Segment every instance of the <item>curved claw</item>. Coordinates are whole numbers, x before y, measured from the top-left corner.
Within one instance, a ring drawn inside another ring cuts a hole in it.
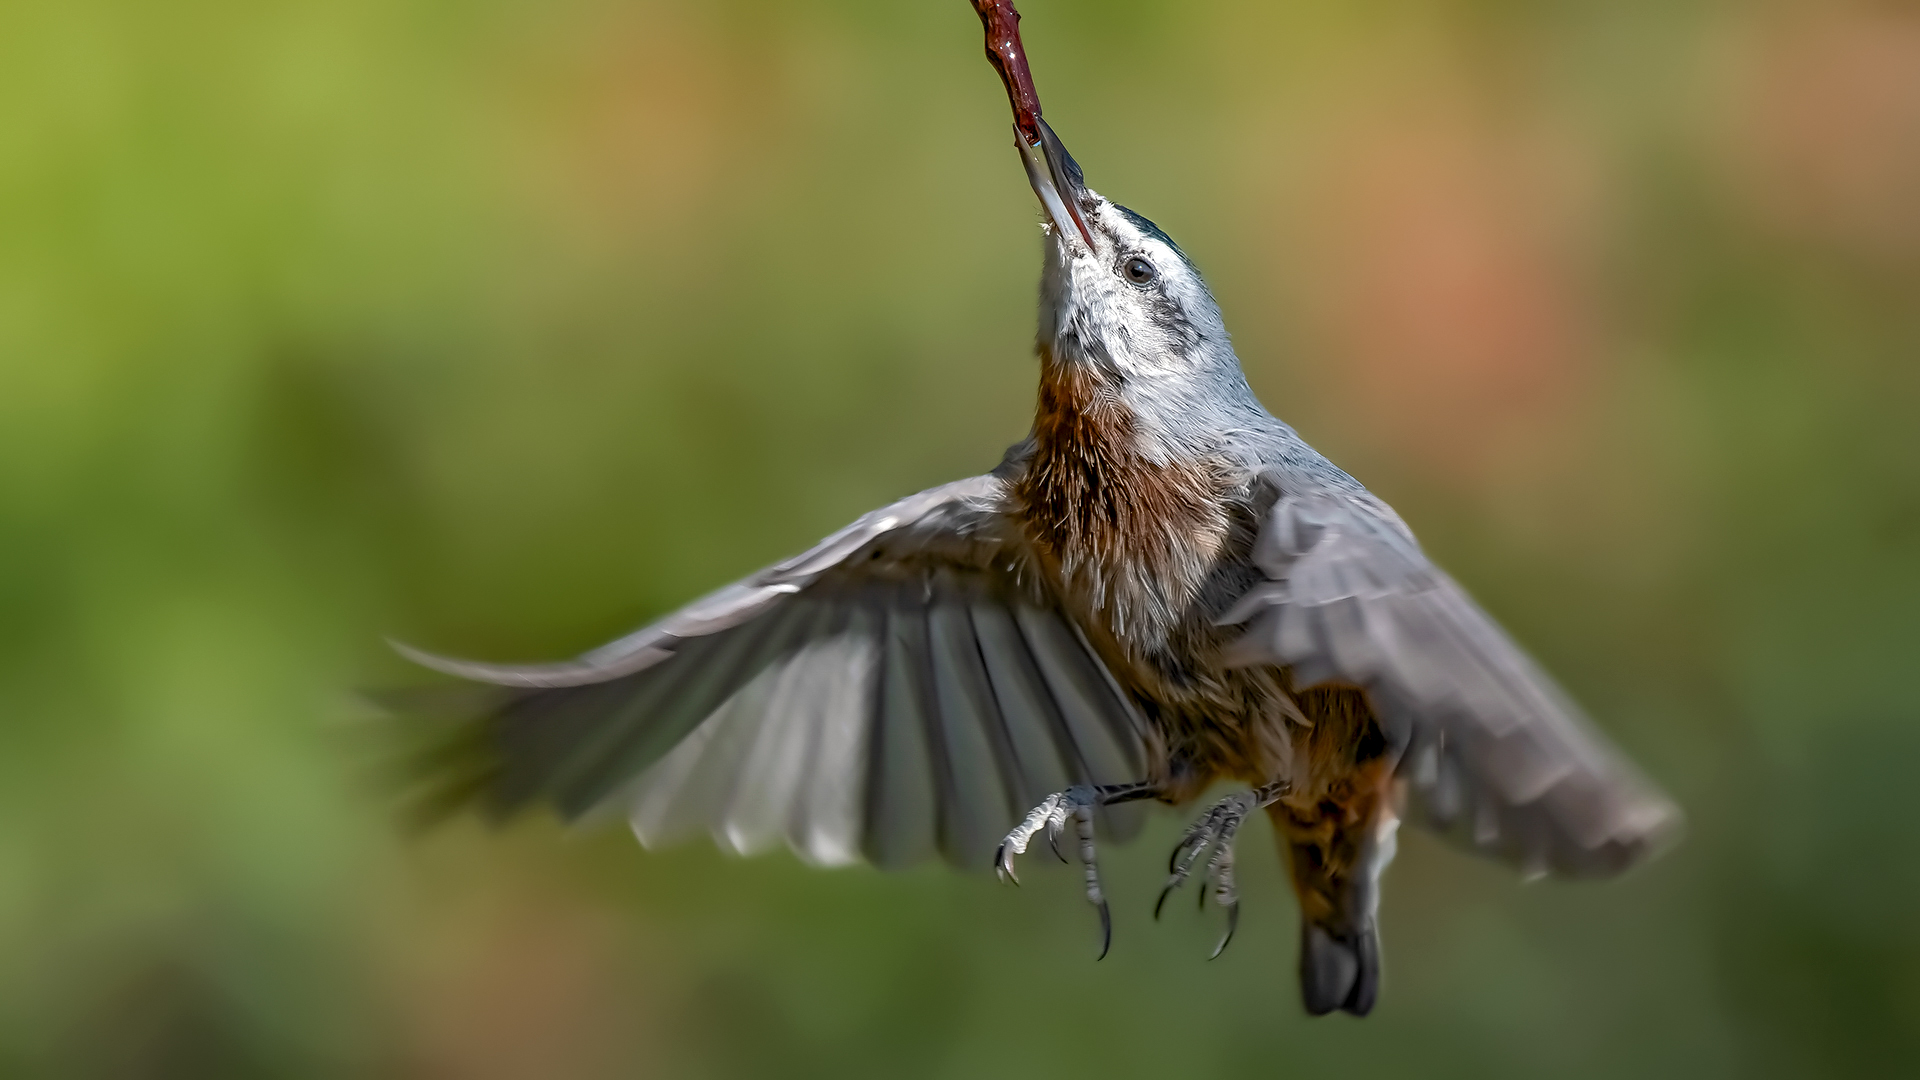
[[[1209,962],[1218,958],[1233,938],[1237,929],[1237,925],[1240,907],[1239,902],[1235,901],[1227,905],[1228,920],[1226,933],[1208,958]]]
[[[1177,886],[1179,882],[1170,882],[1164,886],[1154,907],[1153,916],[1155,922],[1159,920],[1165,903],[1168,897]]]
[[[1058,855],[1056,838],[1066,811],[1065,801],[1068,793],[1062,792],[1049,797],[1027,814],[1020,824],[1001,841],[995,856],[995,870],[1002,880],[1010,880],[1018,886],[1019,881],[1012,868],[1013,856],[1024,853],[1032,837],[1043,829],[1048,830],[1049,841]]]
[[[1050,795],[1030,811],[1000,844],[995,856],[995,869],[1002,878],[1020,884],[1012,868],[1013,857],[1026,851],[1031,840],[1044,828],[1050,847],[1063,862],[1069,861],[1057,842],[1070,820],[1074,824],[1078,839],[1080,860],[1085,869],[1086,898],[1097,907],[1101,925],[1101,945],[1098,959],[1103,959],[1110,949],[1112,934],[1111,914],[1100,880],[1096,858],[1094,810],[1109,802],[1143,798],[1154,789],[1143,783],[1102,787],[1078,785]]]
[[[1170,874],[1185,875],[1210,842],[1215,838],[1217,810],[1213,810],[1191,825],[1170,854],[1168,868]]]
[[[1194,866],[1210,845],[1222,842],[1223,836],[1215,827],[1218,811],[1211,811],[1192,826],[1176,846],[1169,859],[1169,877],[1155,906],[1155,916],[1157,920],[1168,896],[1172,891],[1184,885]],[[1224,835],[1224,842],[1231,843],[1231,833]],[[1204,889],[1201,894],[1201,906],[1204,907]]]
[[[1204,911],[1208,891],[1215,891],[1215,900],[1227,912],[1227,930],[1208,959],[1218,958],[1237,932],[1239,904],[1234,875],[1234,846],[1238,831],[1251,811],[1270,805],[1290,787],[1285,781],[1276,781],[1247,792],[1227,797],[1214,804],[1189,826],[1169,856],[1169,877],[1155,905],[1154,914],[1158,920],[1171,893],[1184,884],[1202,858],[1206,857],[1202,877],[1213,889],[1200,888],[1196,904]]]
[[[1020,882],[1013,868],[1012,861],[1008,854],[1008,845],[1003,841],[997,848],[994,860],[994,867],[997,875],[1002,882],[1010,882],[1019,887]]]

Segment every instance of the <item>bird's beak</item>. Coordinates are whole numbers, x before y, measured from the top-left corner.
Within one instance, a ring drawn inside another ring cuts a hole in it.
[[[1080,199],[1086,190],[1081,169],[1049,126],[1036,115],[1032,118],[1039,136],[1038,140],[1030,142],[1019,125],[1015,125],[1016,143],[1020,150],[1029,181],[1054,225],[1062,234],[1077,233],[1091,253],[1094,246],[1093,237],[1081,210]]]
[[[1086,192],[1081,170],[1040,115],[1040,105],[1018,29],[1019,15],[1009,0],[972,0],[985,31],[987,57],[1001,77],[1013,109],[1016,140],[1030,182],[1060,237],[1076,233],[1092,252],[1093,238],[1078,201]]]

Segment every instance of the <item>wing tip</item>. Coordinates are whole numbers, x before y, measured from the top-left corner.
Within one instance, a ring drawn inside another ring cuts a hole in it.
[[[454,677],[508,688],[547,689],[575,687],[604,682],[637,672],[670,655],[670,650],[655,648],[642,649],[621,658],[619,662],[597,664],[575,660],[548,664],[522,665],[502,665],[448,657],[426,651],[394,638],[386,638],[387,644],[405,659],[433,671]]]
[[[1676,803],[1649,788],[1633,793],[1629,802],[1618,810],[1615,821],[1602,836],[1586,842],[1576,841],[1549,861],[1548,868],[1558,876],[1573,878],[1606,878],[1618,876],[1665,855],[1681,843],[1685,833],[1685,816]]]
[[[1631,837],[1632,858],[1629,865],[1646,862],[1664,855],[1680,845],[1687,831],[1686,816],[1679,805],[1663,794],[1650,790],[1642,795],[1640,805],[1629,812],[1629,821],[1626,827]]]

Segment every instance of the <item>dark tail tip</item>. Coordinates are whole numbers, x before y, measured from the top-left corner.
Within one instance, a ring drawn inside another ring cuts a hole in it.
[[[1303,921],[1299,957],[1299,971],[1304,1003],[1310,1015],[1321,1016],[1338,1009],[1356,1016],[1366,1016],[1376,1002],[1379,984],[1379,948],[1377,932],[1371,927],[1351,933],[1336,935],[1325,927]]]

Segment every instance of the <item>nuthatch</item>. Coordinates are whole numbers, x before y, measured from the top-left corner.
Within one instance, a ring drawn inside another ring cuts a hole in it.
[[[571,662],[513,668],[407,653],[432,668],[499,687],[439,766],[440,792],[504,813],[544,801],[569,818],[614,807],[649,846],[701,828],[739,853],[785,843],[812,863],[905,866],[932,854],[1014,878],[1014,860],[1043,829],[1053,842],[1071,825],[1106,949],[1112,933],[1095,857],[1096,826],[1120,834],[1139,824],[1121,802],[1188,803],[1218,780],[1248,785],[1204,810],[1175,848],[1162,900],[1196,872],[1227,912],[1226,946],[1237,917],[1234,836],[1248,814],[1264,808],[1277,830],[1302,910],[1299,971],[1307,1011],[1368,1013],[1379,991],[1378,890],[1403,813],[1532,872],[1609,875],[1642,858],[1676,827],[1679,812],[1586,722],[1575,705],[1423,551],[1398,514],[1264,410],[1247,385],[1215,302],[1191,260],[1152,222],[1094,192],[1040,113],[1011,3],[974,0],[1014,108],[1016,144],[1047,218],[1039,307],[1039,395],[1033,428],[990,473],[927,490],[870,513],[816,546]]]

